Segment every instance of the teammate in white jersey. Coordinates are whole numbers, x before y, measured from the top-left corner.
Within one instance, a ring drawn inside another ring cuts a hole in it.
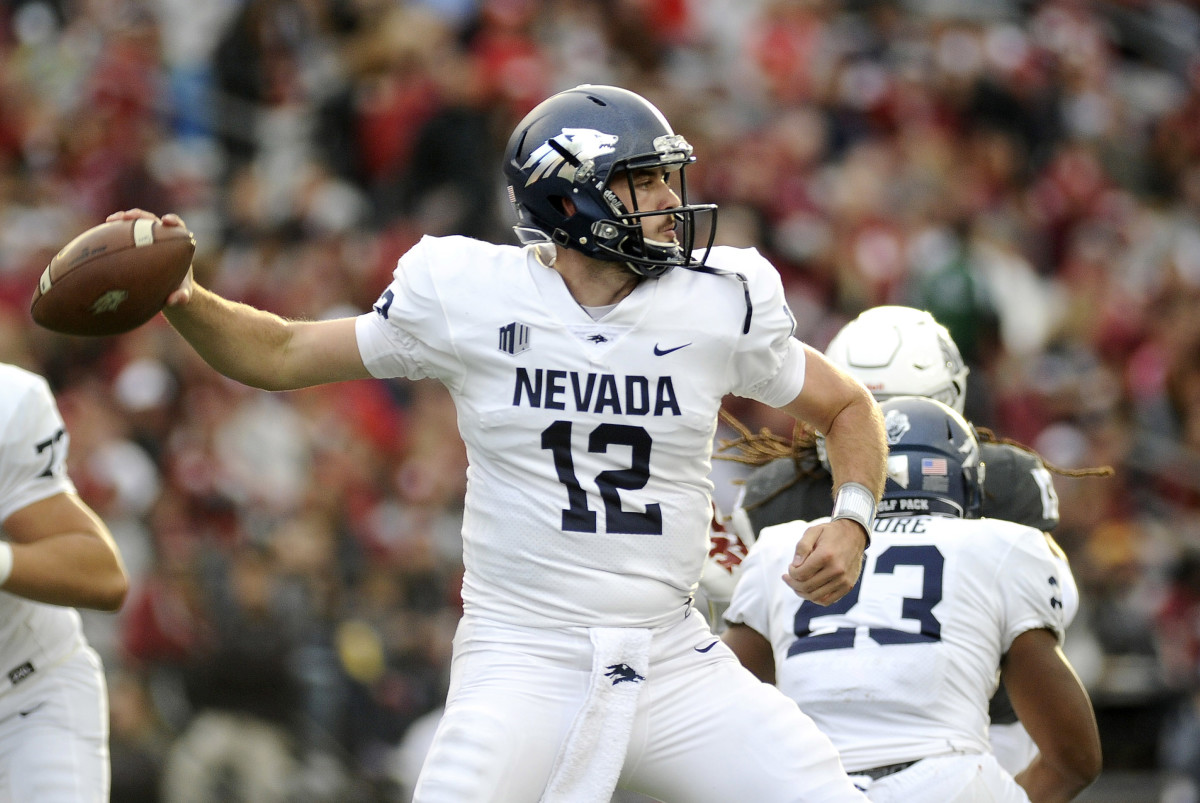
[[[834,336],[824,354],[834,363],[863,382],[879,402],[898,395],[926,396],[946,403],[960,414],[964,412],[969,371],[948,330],[924,310],[887,304],[865,310]],[[736,442],[737,460],[757,466],[745,480],[729,522],[721,517],[716,526],[731,531],[714,538],[714,547],[702,578],[702,589],[715,608],[727,604],[736,580],[738,560],[764,527],[793,520],[810,521],[829,515],[831,478],[820,458],[819,439],[800,437],[788,444],[767,434],[745,432],[742,440]],[[1029,525],[1046,532],[1054,554],[1062,563],[1059,574],[1064,625],[1069,627],[1079,607],[1079,593],[1065,555],[1049,535],[1059,525],[1059,504],[1050,470],[1065,476],[1111,476],[1111,467],[1067,470],[1048,466],[1034,451],[976,428],[988,478],[979,515]],[[1015,775],[1026,767],[1037,753],[1036,747],[1014,713],[1002,683],[989,705],[989,740],[1000,765]]]
[[[975,433],[957,412],[940,402],[922,397],[897,397],[882,403],[890,448],[887,483],[859,584],[835,604],[823,608],[797,598],[779,578],[790,562],[790,541],[809,524],[795,522],[765,527],[747,557],[726,615],[725,641],[762,680],[778,684],[834,741],[846,768],[874,802],[945,803],[976,801],[1068,801],[1093,781],[1101,769],[1099,736],[1089,698],[1059,647],[1064,628],[1062,564],[1044,533],[1034,527],[979,516],[985,471]],[[1001,664],[1012,703],[1041,752],[1015,779],[995,760],[988,743],[988,701],[996,691]]]
[[[85,640],[76,606],[113,612],[122,605],[128,586],[122,561],[105,523],[79,498],[65,468],[69,437],[47,382],[41,377],[13,365],[0,363],[0,606],[0,803],[99,803],[110,799],[107,692],[100,659]]]
[[[392,282],[369,314],[335,321],[298,323],[222,299],[187,279],[169,301],[167,319],[215,369],[260,389],[286,389],[366,377],[437,378],[453,395],[469,460],[464,522],[464,615],[456,635],[448,702],[415,791],[416,801],[607,801],[615,786],[677,803],[861,800],[827,739],[782,694],[748,674],[693,609],[692,598],[706,554],[711,492],[710,453],[722,397],[733,392],[785,410],[826,435],[837,494],[835,517],[798,535],[787,580],[797,594],[827,605],[854,587],[883,478],[885,447],[878,407],[865,388],[797,339],[777,271],[754,250],[696,246],[697,216],[715,215],[715,207],[687,204],[683,176],[693,150],[648,100],[620,88],[588,85],[558,93],[535,107],[511,135],[503,165],[524,247],[497,245],[460,237],[425,238],[400,259]],[[133,209],[112,219],[149,215]]]

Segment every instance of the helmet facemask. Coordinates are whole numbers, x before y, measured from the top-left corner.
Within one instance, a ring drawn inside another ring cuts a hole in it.
[[[710,249],[715,233],[715,207],[687,205],[685,170],[683,165],[624,166],[617,164],[610,173],[610,180],[605,192],[605,198],[613,213],[613,218],[592,223],[597,248],[605,255],[600,257],[622,262],[635,274],[654,278],[674,267],[702,265],[704,260],[697,261],[692,258],[696,237],[698,212],[711,211],[709,233],[704,253]],[[680,198],[680,205],[662,210],[640,210],[637,205],[636,181],[641,171],[664,168],[673,193]],[[673,239],[656,240],[646,236],[644,223],[668,216],[675,222]],[[628,209],[612,189],[612,184],[623,181],[634,206]]]
[[[673,268],[703,265],[704,259],[696,260],[692,257],[697,229],[696,218],[698,213],[710,213],[709,233],[704,251],[705,259],[715,236],[716,205],[687,205],[685,166],[694,160],[691,147],[681,135],[669,135],[655,138],[656,153],[614,161],[603,184],[594,177],[594,164],[583,161],[576,169],[576,183],[584,185],[572,193],[571,200],[576,206],[575,214],[568,216],[565,225],[555,230],[552,239],[561,246],[588,252],[585,233],[578,243],[572,241],[570,229],[573,221],[579,217],[590,233],[590,255],[600,260],[620,262],[633,273],[649,278],[657,278]],[[655,171],[663,168],[681,204],[664,209],[639,209],[636,182],[643,171]],[[655,240],[646,236],[644,223],[650,219],[670,216],[675,221],[674,238],[669,240]],[[624,183],[633,208],[622,201],[613,187],[620,182]],[[588,195],[598,196],[600,203],[587,204]],[[570,152],[559,150],[570,163]],[[554,140],[550,140],[552,148],[559,144]],[[593,213],[598,206],[600,215]]]

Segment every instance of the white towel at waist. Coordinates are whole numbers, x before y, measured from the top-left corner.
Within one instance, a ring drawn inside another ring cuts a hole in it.
[[[648,673],[651,630],[636,628],[590,628],[589,633],[594,648],[589,692],[558,755],[541,803],[608,803],[616,787],[627,750],[639,695]]]

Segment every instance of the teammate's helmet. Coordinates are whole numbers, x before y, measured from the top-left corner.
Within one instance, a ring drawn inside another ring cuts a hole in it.
[[[706,255],[715,235],[716,205],[688,205],[683,167],[696,160],[686,139],[674,132],[660,110],[638,94],[613,86],[583,85],[555,94],[538,105],[515,127],[506,149],[504,164],[510,199],[518,214],[517,235],[524,244],[550,241],[598,259],[621,262],[637,275],[656,278],[674,267],[703,264],[692,259],[698,212],[711,213]],[[612,180],[628,180],[633,198],[633,170],[664,167],[678,177],[677,191],[683,205],[663,210],[627,209],[611,189]],[[641,223],[645,217],[671,215],[676,219],[675,242],[649,240],[643,236]],[[570,198],[576,212],[567,216],[563,200]]]
[[[902,306],[881,306],[866,310],[840,330],[824,352],[831,361],[860,380],[879,401],[898,395],[916,395],[930,397],[949,405],[961,414],[964,408],[968,369],[949,332],[926,311]]]
[[[973,428],[955,410],[940,402],[926,397],[900,396],[881,402],[889,451],[887,462],[888,477],[878,512],[879,518],[906,515],[940,515],[961,518],[978,518],[982,501],[983,465],[980,459],[980,448]]]

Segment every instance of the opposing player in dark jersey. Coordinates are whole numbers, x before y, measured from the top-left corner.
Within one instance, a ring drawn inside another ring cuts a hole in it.
[[[795,520],[810,521],[830,514],[832,487],[819,436],[798,429],[790,440],[765,432],[755,434],[729,417],[725,418],[743,437],[724,445],[723,457],[756,466],[746,479],[731,517],[733,532],[714,532],[714,549],[705,573],[705,593],[718,609],[731,590],[737,561],[764,527]],[[826,350],[827,358],[863,382],[879,401],[902,395],[924,396],[943,402],[962,415],[964,407],[968,369],[948,331],[926,311],[900,306],[880,306],[865,311],[839,331]],[[978,427],[982,461],[988,467],[980,516],[1028,525],[1043,531],[1063,565],[1064,586],[1061,600],[1068,625],[1078,610],[1079,596],[1064,554],[1049,535],[1059,522],[1058,500],[1050,469],[1036,452]],[[992,745],[1001,765],[1014,774],[1027,766],[1037,749],[1016,717],[1002,684],[990,707]],[[1070,476],[1111,473],[1111,469],[1055,470]]]

